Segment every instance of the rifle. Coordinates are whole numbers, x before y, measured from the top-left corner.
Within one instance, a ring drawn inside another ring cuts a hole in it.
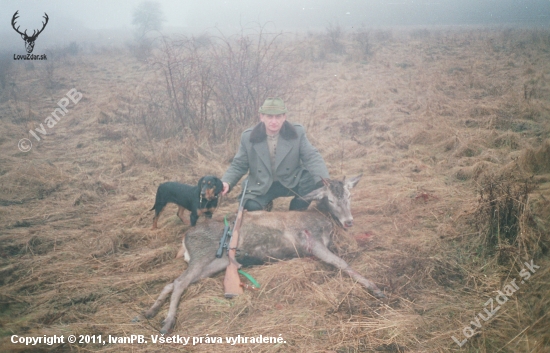
[[[241,266],[235,259],[236,249],[238,245],[240,227],[242,222],[243,210],[244,206],[243,203],[246,190],[248,183],[248,178],[244,184],[241,198],[236,219],[234,225],[228,249],[229,264],[226,268],[226,272],[224,280],[225,297],[229,299],[242,294],[243,292],[239,275],[238,270]]]
[[[231,238],[231,233],[230,226],[227,220],[227,217],[224,217],[224,224],[225,224],[222,238],[220,239],[219,246],[218,250],[216,254],[216,258],[221,258],[223,254],[224,249],[228,247],[228,243],[230,238]]]

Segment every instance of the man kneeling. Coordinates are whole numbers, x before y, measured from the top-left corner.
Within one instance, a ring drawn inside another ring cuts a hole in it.
[[[301,197],[321,186],[321,178],[329,178],[329,174],[323,158],[318,151],[308,140],[303,126],[286,121],[286,106],[281,98],[267,98],[259,111],[260,122],[255,126],[244,131],[241,137],[239,149],[230,166],[221,179],[224,185],[222,193],[224,195],[232,189],[247,172],[249,181],[245,194],[245,201],[244,208],[249,211],[264,210],[275,198],[294,196],[290,204],[289,210],[303,210],[308,208],[310,202],[305,201]]]

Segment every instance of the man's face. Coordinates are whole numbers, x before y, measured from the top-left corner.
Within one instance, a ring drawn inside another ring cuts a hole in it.
[[[260,114],[260,120],[265,124],[266,130],[266,134],[270,135],[274,135],[278,133],[280,130],[283,124],[286,120],[286,114],[272,115],[270,115]]]

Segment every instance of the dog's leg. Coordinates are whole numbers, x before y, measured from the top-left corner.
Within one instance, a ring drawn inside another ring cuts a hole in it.
[[[183,207],[178,205],[178,212],[177,214],[181,221],[186,225],[188,225],[187,221],[185,219],[184,214],[186,209]]]
[[[200,216],[198,216],[196,211],[192,211],[190,217],[191,226],[195,226],[197,221],[199,217]]]
[[[158,229],[157,223],[160,216],[164,208],[164,207],[160,209],[161,210],[157,212],[156,208],[155,211],[155,215],[153,219],[153,225],[151,229],[153,230]]]

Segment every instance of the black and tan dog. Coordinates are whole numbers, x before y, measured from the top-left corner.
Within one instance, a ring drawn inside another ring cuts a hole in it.
[[[185,209],[191,211],[190,220],[191,226],[195,226],[199,216],[204,215],[208,218],[212,218],[212,215],[218,203],[218,196],[221,192],[223,188],[221,180],[214,176],[204,176],[199,181],[197,186],[193,186],[176,182],[169,182],[163,183],[158,187],[155,204],[151,210],[155,210],[152,229],[157,229],[157,222],[160,215],[167,203],[173,203],[179,206],[177,214],[185,225],[184,215]]]

